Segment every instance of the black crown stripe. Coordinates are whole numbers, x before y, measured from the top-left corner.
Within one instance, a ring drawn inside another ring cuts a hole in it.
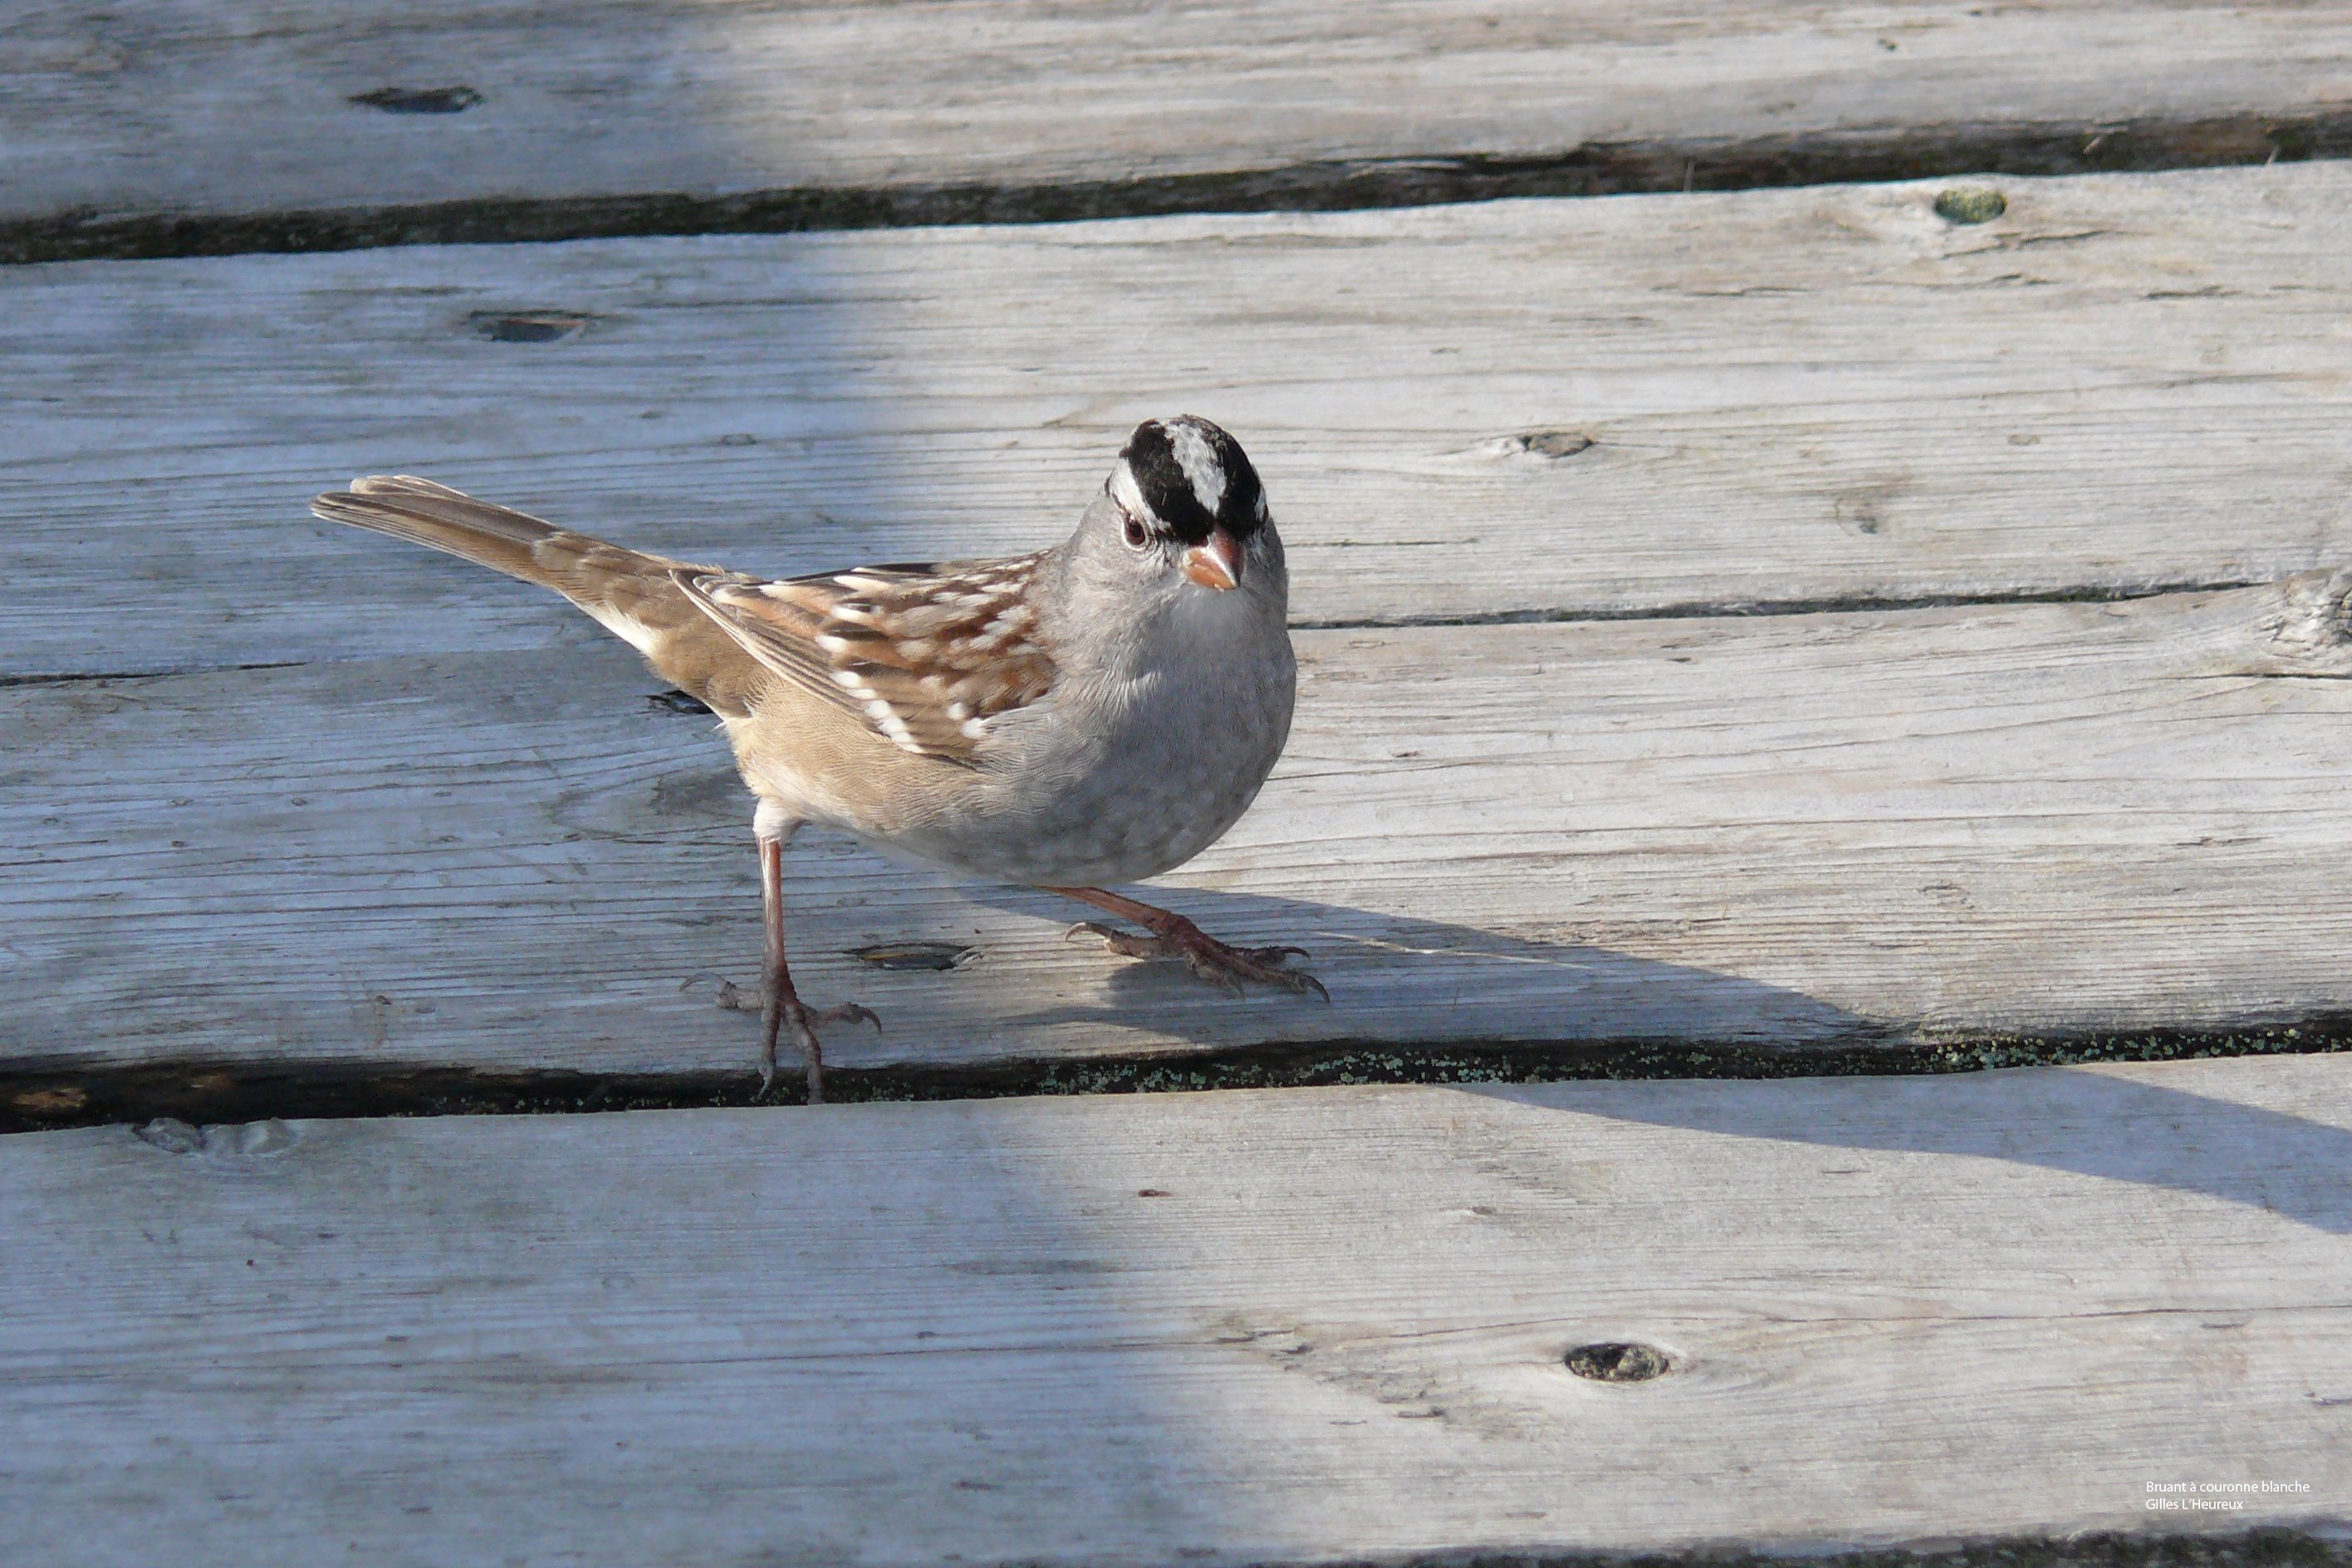
[[[1258,506],[1263,483],[1237,441],[1213,422],[1187,416],[1181,421],[1199,431],[1209,443],[1224,474],[1224,490],[1213,513],[1202,505],[1176,456],[1167,425],[1154,419],[1139,426],[1122,453],[1146,502],[1171,534],[1190,545],[1203,542],[1219,524],[1237,539],[1246,538],[1260,527]]]

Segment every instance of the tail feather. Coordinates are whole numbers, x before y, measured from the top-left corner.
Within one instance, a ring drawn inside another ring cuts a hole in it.
[[[565,591],[538,557],[536,548],[565,531],[537,518],[421,479],[406,476],[372,476],[354,479],[348,492],[318,495],[311,503],[312,512],[322,519],[366,528],[451,553],[521,579]]]
[[[425,545],[557,592],[646,656],[656,670],[721,713],[741,712],[764,677],[758,666],[701,611],[670,576],[673,570],[711,571],[614,544],[410,475],[354,479],[348,491],[319,495],[310,505],[315,515]]]

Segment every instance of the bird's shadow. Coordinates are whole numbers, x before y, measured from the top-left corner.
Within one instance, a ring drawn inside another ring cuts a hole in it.
[[[1196,921],[1210,935],[1241,945],[1295,943],[1310,951],[1293,963],[1326,983],[1330,1001],[1253,986],[1238,998],[1190,974],[1174,960],[1137,962],[1106,954],[1100,1001],[1043,1007],[1004,1019],[1008,1026],[1132,1025],[1140,1021],[1205,1046],[1225,1047],[1249,1042],[1348,1041],[1400,1045],[1669,1042],[1683,1046],[1813,1047],[1867,1043],[1885,1036],[1885,1026],[1796,991],[1748,978],[1630,954],[1580,939],[1571,928],[1552,935],[1510,934],[1458,923],[1268,896],[1146,887],[1130,892]],[[1103,916],[1036,889],[992,887],[958,890],[982,906],[1068,925]]]
[[[1100,1004],[1041,1009],[1006,1021],[1027,1026],[1145,1019],[1207,1046],[1230,1048],[1239,1040],[1377,1044],[1402,1059],[1466,1044],[1559,1046],[1559,1077],[1632,1067],[1643,1076],[1675,1076],[1678,1058],[1695,1075],[1780,1076],[1822,1047],[1857,1047],[1876,1066],[1925,1059],[1925,1048],[1901,1044],[1902,1028],[1781,986],[1563,939],[1549,941],[1326,904],[1227,892],[1142,889],[1223,939],[1256,944],[1292,940],[1315,951],[1307,964],[1331,986],[1333,1004],[1277,993],[1236,1003],[1170,963],[1111,958]],[[2332,1234],[2352,1234],[2352,1129],[2097,1069],[2030,1068],[1999,1072],[1833,1078],[1796,1093],[1751,1082],[1625,1084],[1577,1099],[1576,1109],[1622,1121],[1837,1148],[1956,1155],[2005,1161],[2214,1197],[2281,1215]],[[1017,913],[1068,921],[1087,912],[1034,889],[972,889],[976,902]],[[1473,1092],[1522,1093],[1497,1084]]]

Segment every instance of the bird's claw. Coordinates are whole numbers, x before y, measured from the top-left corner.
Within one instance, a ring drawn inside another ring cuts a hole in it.
[[[821,1010],[798,1009],[807,1023],[827,1023],[863,1022],[873,1026],[878,1037],[883,1031],[878,1016],[872,1009],[857,1004],[843,1004]]]
[[[809,1008],[795,996],[786,996],[779,1005],[780,1022],[790,1029],[793,1037],[810,1064],[812,1104],[822,1100],[822,1049],[814,1030],[815,1025],[856,1022],[868,1023],[879,1036],[883,1031],[877,1014],[862,1005],[846,1003],[821,1009]],[[776,1038],[767,1040],[759,1064],[760,1089],[757,1098],[764,1098],[772,1091],[777,1073]],[[719,1005],[738,1010],[761,1010],[765,1003],[747,1003],[748,994],[728,983],[722,983]]]
[[[1329,993],[1312,973],[1285,967],[1289,957],[1310,957],[1307,949],[1286,944],[1255,948],[1234,947],[1208,936],[1188,920],[1180,919],[1164,932],[1142,936],[1093,921],[1080,922],[1066,931],[1066,941],[1083,933],[1099,938],[1107,950],[1130,958],[1181,958],[1193,974],[1240,995],[1245,980],[1269,984],[1303,995],[1311,992],[1328,1004]]]

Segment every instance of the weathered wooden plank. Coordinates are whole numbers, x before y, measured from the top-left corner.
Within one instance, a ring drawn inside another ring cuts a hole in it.
[[[125,13],[53,4],[16,7],[0,40],[0,218],[17,220],[19,249],[49,255],[92,220],[124,244],[186,242],[187,219],[247,216],[237,242],[269,246],[290,221],[396,206],[394,222],[308,226],[331,241],[488,231],[523,210],[536,233],[680,221],[862,222],[896,214],[1088,213],[1108,201],[1394,199],[1425,187],[1482,189],[1557,159],[1551,188],[1763,179],[1880,142],[1878,173],[1935,172],[1946,147],[1997,156],[2020,141],[2035,172],[2129,163],[2151,136],[2172,159],[2306,153],[2310,137],[2270,127],[2343,107],[2352,17],[2296,3],[1959,7],[1916,0],[1856,8],[1715,0],[1633,16],[1619,5],[1411,0],[1348,6],[909,4],[527,4],[180,0]],[[656,196],[640,216],[599,198]],[[126,229],[126,215],[183,220]]]
[[[15,590],[0,603],[0,674],[123,671],[415,651],[548,646],[590,631],[566,607],[451,563],[309,521],[303,499],[353,471],[420,470],[635,542],[758,570],[1026,549],[1064,531],[1135,419],[1187,408],[1242,433],[1268,475],[1294,554],[1297,615],[1310,624],[1643,612],[1678,607],[2098,592],[2270,578],[2352,556],[2343,437],[2352,407],[2352,165],[2011,184],[2009,215],[1978,228],[1937,218],[1925,185],[1337,215],[74,266],[0,271],[0,374],[25,416],[0,422],[0,495]],[[585,319],[561,342],[484,342],[483,321],[531,309]]]
[[[1284,764],[1233,836],[1169,880],[1172,900],[1228,936],[1311,946],[1334,1002],[1228,997],[1170,965],[1129,963],[1063,941],[1075,908],[1042,894],[961,889],[812,832],[786,858],[803,992],[877,1006],[888,1031],[835,1030],[838,1065],[931,1071],[1292,1045],[1654,1040],[1776,1047],[2169,1026],[2227,1029],[2352,1010],[2352,913],[2336,891],[2352,823],[2350,574],[2221,595],[1887,614],[1306,634],[1299,719]],[[748,1075],[756,1022],[713,1006],[718,974],[751,979],[759,936],[747,805],[709,721],[665,711],[628,652],[609,640],[581,650],[335,664],[0,690],[12,761],[0,811],[0,949],[9,955],[9,1068],[84,1068],[198,1063]],[[971,952],[937,973],[869,969],[851,950],[912,942]]]
[[[96,1129],[0,1139],[0,1500],[24,1561],[218,1563],[506,1561],[1243,1563],[1386,1561],[1435,1552],[1806,1550],[2025,1537],[2228,1535],[2271,1524],[2337,1540],[2352,1523],[2352,1343],[2351,1061],[2322,1056],[1884,1080],[1344,1089],[618,1115]],[[1653,1346],[1670,1367],[1647,1382],[1590,1382],[1562,1365],[1569,1349],[1601,1341]],[[2235,1510],[2152,1512],[2151,1495]]]

